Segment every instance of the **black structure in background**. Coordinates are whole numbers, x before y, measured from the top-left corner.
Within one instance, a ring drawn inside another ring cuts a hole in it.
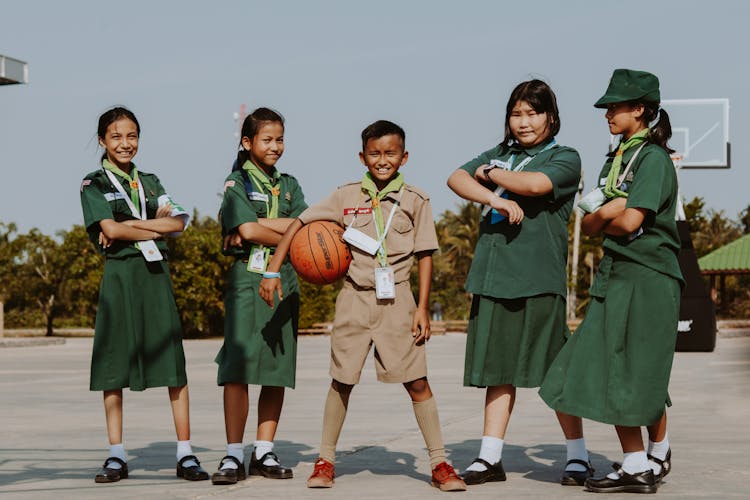
[[[709,291],[701,275],[696,254],[690,236],[689,228],[687,222],[678,220],[677,225],[681,242],[681,247],[678,257],[679,263],[686,285],[681,295],[680,314],[676,346],[676,351],[713,351],[716,343],[716,324],[715,305],[710,296]]]

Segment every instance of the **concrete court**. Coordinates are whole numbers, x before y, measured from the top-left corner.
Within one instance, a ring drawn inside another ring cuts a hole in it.
[[[305,486],[318,446],[323,402],[328,386],[328,336],[300,338],[297,389],[288,392],[277,440],[277,451],[285,464],[294,467],[295,477],[289,481],[252,478],[233,486],[212,486],[210,481],[193,483],[174,478],[174,435],[166,390],[160,388],[138,393],[125,392],[125,440],[129,455],[130,478],[112,485],[96,485],[92,478],[107,454],[101,394],[88,391],[88,369],[92,338],[68,338],[65,344],[0,349],[0,499],[72,498],[76,499],[175,498],[308,498],[323,499],[436,498],[450,495],[429,487],[429,464],[407,395],[401,386],[376,383],[371,358],[351,399],[349,414],[340,440],[336,485],[332,490],[309,490]],[[677,353],[672,374],[670,426],[674,469],[657,495],[670,498],[747,498],[750,402],[750,336],[720,337],[715,353]],[[503,458],[509,481],[472,487],[460,498],[594,498],[580,488],[559,486],[555,481],[565,461],[564,443],[554,416],[531,389],[519,390]],[[457,467],[466,467],[478,451],[482,422],[483,391],[461,387],[465,335],[433,336],[428,351],[431,384],[436,395],[449,457]],[[216,367],[212,360],[221,345],[219,340],[185,341],[192,405],[193,447],[210,473],[225,452],[220,389],[215,385]],[[611,462],[622,458],[612,427],[586,422],[588,445],[597,474],[608,471]],[[246,444],[254,439],[255,411],[251,409]],[[252,406],[258,389],[251,390]]]

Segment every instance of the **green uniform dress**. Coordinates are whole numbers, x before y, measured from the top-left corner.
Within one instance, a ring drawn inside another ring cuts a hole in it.
[[[591,301],[584,320],[568,341],[550,368],[540,390],[540,395],[549,406],[556,410],[606,423],[627,426],[653,425],[661,416],[668,398],[667,390],[676,339],[679,311],[680,287],[683,282],[677,259],[680,244],[674,216],[677,198],[677,181],[672,161],[664,150],[656,145],[648,143],[638,155],[624,181],[628,192],[627,207],[647,209],[647,216],[636,238],[605,236],[604,255],[590,291]],[[611,158],[605,164],[599,178],[606,179],[612,163]],[[629,162],[636,148],[632,148],[623,154],[623,166]]]
[[[550,364],[564,343],[568,332],[565,320],[567,244],[567,225],[580,179],[581,167],[579,154],[573,148],[551,145],[549,141],[527,149],[516,145],[494,147],[461,167],[472,176],[480,165],[489,164],[494,160],[507,161],[514,155],[513,166],[533,157],[522,169],[527,172],[541,172],[549,178],[554,188],[549,194],[539,197],[529,197],[507,192],[509,199],[516,201],[525,213],[522,225],[510,225],[506,219],[492,224],[489,214],[481,220],[479,237],[466,283],[466,290],[473,294],[466,347],[464,385],[481,387],[508,384],[518,387],[535,387],[540,384]]]
[[[288,260],[280,268],[284,300],[271,309],[259,296],[259,286],[263,275],[247,270],[252,244],[247,242],[241,247],[231,247],[224,253],[236,259],[228,274],[225,303],[224,343],[215,359],[218,364],[218,385],[230,382],[259,385],[295,387],[297,337],[299,302],[299,286],[295,272]],[[243,223],[254,222],[266,217],[271,196],[263,187],[249,177],[245,178],[240,170],[235,170],[226,179],[220,217],[223,236],[234,230]],[[278,218],[295,218],[307,207],[302,190],[294,177],[275,171],[271,181],[279,190]]]
[[[98,391],[119,389],[125,387],[137,391],[160,386],[178,387],[186,384],[185,362],[182,344],[182,329],[175,302],[167,261],[167,246],[163,240],[157,240],[157,245],[165,259],[148,263],[132,241],[116,241],[106,250],[99,245],[100,221],[110,219],[120,222],[134,218],[124,199],[101,168],[87,175],[81,184],[81,201],[85,225],[91,242],[106,257],[96,316],[94,342],[91,365],[90,389]],[[168,197],[158,178],[152,174],[139,172],[139,180],[143,186],[146,197],[147,219],[154,218],[161,198]],[[126,194],[130,194],[131,189],[128,181],[118,178]]]

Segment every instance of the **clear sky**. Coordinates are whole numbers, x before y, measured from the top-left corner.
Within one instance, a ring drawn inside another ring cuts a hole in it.
[[[498,142],[503,133],[504,109],[510,91],[519,82],[536,77],[546,80],[558,94],[562,127],[558,141],[580,150],[588,190],[594,183],[610,138],[602,112],[591,105],[604,92],[613,68],[628,67],[651,71],[660,77],[663,99],[727,97],[731,103],[732,169],[719,171],[693,170],[679,173],[684,197],[703,196],[710,208],[725,210],[732,218],[750,203],[747,136],[750,128],[749,1],[633,0],[442,1],[438,0],[318,1],[79,1],[0,0],[0,53],[29,62],[30,85],[0,86],[0,222],[16,222],[22,232],[36,226],[48,234],[82,222],[78,190],[83,176],[98,167],[97,117],[112,105],[124,104],[137,114],[143,131],[136,163],[141,170],[157,173],[170,194],[185,206],[215,217],[222,186],[237,150],[233,114],[243,102],[250,109],[269,105],[286,115],[286,152],[277,166],[299,178],[309,204],[318,201],[339,185],[360,178],[364,171],[357,157],[361,129],[375,119],[391,119],[406,128],[410,161],[402,170],[407,181],[430,192],[436,216],[460,202],[444,183],[452,170]]]

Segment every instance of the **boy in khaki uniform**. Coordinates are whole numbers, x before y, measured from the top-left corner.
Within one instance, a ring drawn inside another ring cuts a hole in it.
[[[438,246],[429,198],[420,190],[405,184],[399,170],[408,160],[403,129],[394,123],[382,120],[369,125],[362,133],[363,150],[359,158],[368,171],[362,181],[342,186],[320,203],[307,209],[292,223],[280,242],[261,283],[260,294],[269,305],[274,304],[274,293],[282,294],[279,270],[286,257],[293,237],[304,224],[317,220],[329,220],[348,228],[348,233],[355,233],[355,239],[348,238],[352,252],[352,261],[336,303],[336,314],[331,340],[331,385],[325,404],[320,456],[307,483],[308,487],[332,487],[334,480],[335,447],[345,418],[351,389],[358,381],[370,347],[374,342],[377,377],[383,382],[402,383],[412,399],[415,415],[428,449],[432,471],[432,484],[444,491],[463,491],[466,486],[446,460],[437,409],[427,378],[425,343],[430,338],[429,297],[432,268],[432,253]],[[416,304],[410,288],[409,273],[415,254],[418,260],[419,280],[419,298]]]

